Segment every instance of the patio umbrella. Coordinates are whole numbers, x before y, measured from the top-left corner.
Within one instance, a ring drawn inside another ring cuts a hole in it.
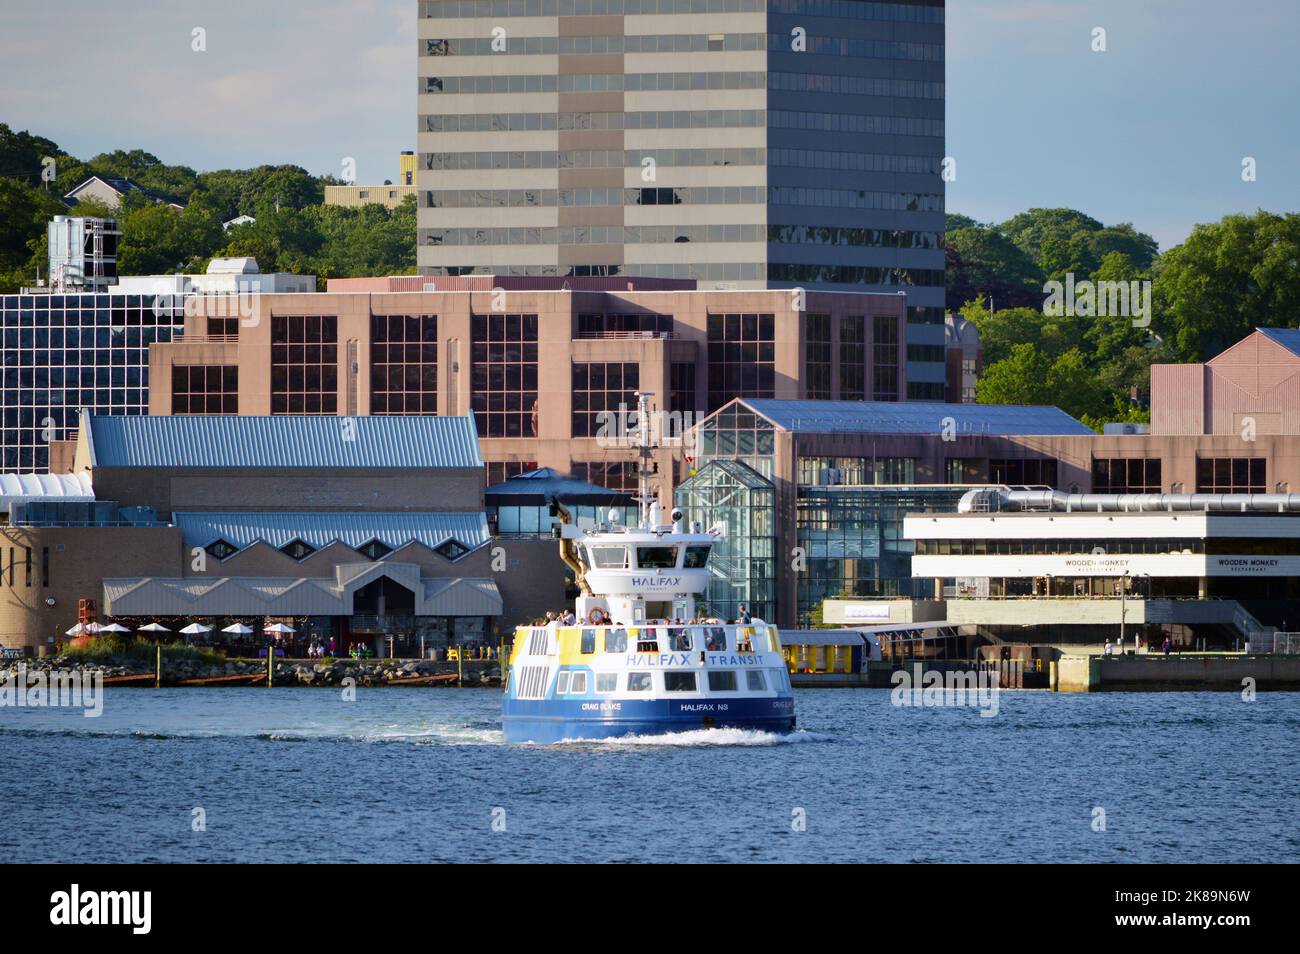
[[[65,635],[74,637],[82,635],[85,633],[85,629],[80,622],[65,632]]]
[[[193,635],[210,632],[213,628],[196,622],[188,625],[180,630],[180,634]]]
[[[149,632],[153,633],[170,632],[168,628],[155,622],[147,624],[138,628],[137,632]]]
[[[270,633],[286,634],[297,632],[294,628],[281,623],[277,623],[265,627],[263,632]]]
[[[99,627],[99,632],[124,633],[131,631],[126,627],[116,623],[113,623]]]
[[[253,629],[240,623],[235,623],[222,629],[222,632],[239,635],[247,635],[253,633]]]

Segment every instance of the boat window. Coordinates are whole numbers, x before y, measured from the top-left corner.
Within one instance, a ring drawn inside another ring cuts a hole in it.
[[[692,672],[680,672],[666,671],[664,675],[666,692],[695,692],[697,688],[696,674]]]
[[[629,672],[627,688],[629,692],[647,692],[651,690],[651,672]]]
[[[583,654],[594,654],[596,651],[596,634],[594,629],[584,629],[581,636],[580,651]]]
[[[620,629],[606,631],[605,636],[605,651],[611,653],[623,653],[627,651],[627,634],[625,630]]]
[[[747,688],[752,691],[765,691],[767,687],[765,678],[763,672],[758,670],[750,670],[746,672],[747,678]]]
[[[587,691],[588,675],[586,671],[576,671],[572,673],[571,683],[569,689],[570,694],[580,694],[585,695]],[[752,676],[758,673],[751,673]]]
[[[726,651],[726,633],[724,629],[720,628],[710,628],[706,630],[706,651]]]
[[[655,654],[659,652],[659,643],[655,640],[639,640],[637,643],[637,653],[650,653]]]
[[[737,680],[735,671],[726,670],[724,671],[711,671],[708,673],[709,689],[712,691],[737,691]]]
[[[690,651],[692,647],[692,641],[690,632],[685,629],[669,630],[669,651],[684,652]]]
[[[675,568],[677,564],[677,554],[678,548],[674,546],[643,546],[637,548],[638,567],[644,569],[662,569]]]
[[[684,560],[683,568],[690,569],[694,569],[705,568],[707,564],[711,547],[709,545],[687,546]]]
[[[623,546],[591,546],[592,566],[598,569],[620,569],[628,567],[627,548]]]
[[[597,673],[595,685],[597,693],[611,693],[617,691],[618,673]]]
[[[568,693],[571,673],[567,671],[563,671],[559,673],[556,692],[558,696]]]
[[[737,652],[742,653],[753,653],[752,636],[743,633],[738,635],[737,640]]]

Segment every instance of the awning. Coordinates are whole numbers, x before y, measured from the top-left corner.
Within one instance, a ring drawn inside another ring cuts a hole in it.
[[[810,629],[808,630],[779,630],[778,634],[783,647],[800,645],[811,646],[862,646],[864,642],[862,635],[854,630],[824,630]]]
[[[416,564],[365,563],[337,566],[334,578],[303,578],[199,577],[177,578],[145,577],[104,579],[103,584],[103,611],[108,616],[352,616],[354,593],[377,578],[386,577],[414,592],[414,616],[493,616],[502,614],[503,602],[495,582],[489,578],[457,577],[422,578]]]

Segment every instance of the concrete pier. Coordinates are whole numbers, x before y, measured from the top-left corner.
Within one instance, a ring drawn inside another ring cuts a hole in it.
[[[1257,690],[1300,690],[1300,656],[1286,655],[1226,653],[1186,653],[1164,654],[1116,655],[1063,655],[1053,663],[1052,689],[1063,692],[1116,691],[1240,691],[1250,685]]]

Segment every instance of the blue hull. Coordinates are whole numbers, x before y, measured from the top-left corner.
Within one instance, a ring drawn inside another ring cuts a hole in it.
[[[712,728],[734,728],[780,734],[792,732],[795,727],[793,699],[768,699],[737,700],[709,706],[708,711],[698,711],[703,707],[697,704],[662,701],[646,702],[618,702],[618,711],[589,711],[576,702],[506,700],[503,717],[503,731],[507,742],[553,743],[569,740],[595,740],[637,735],[658,735]]]

